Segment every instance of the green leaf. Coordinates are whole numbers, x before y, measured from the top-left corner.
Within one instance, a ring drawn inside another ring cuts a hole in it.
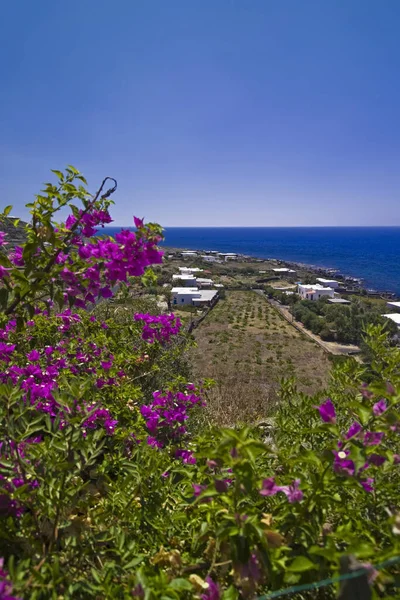
[[[222,600],[237,600],[238,596],[238,592],[236,588],[232,585],[228,588],[228,589],[223,592],[222,596]]]
[[[193,588],[190,582],[185,579],[181,578],[176,578],[170,582],[168,587],[173,589],[176,590],[186,590],[191,591]]]
[[[57,176],[60,181],[63,181],[64,179],[64,175],[61,171],[52,169],[50,170]]]
[[[12,209],[12,205],[8,205],[4,210],[3,212],[3,216],[7,217],[11,211]]]
[[[286,569],[291,572],[298,573],[309,571],[317,568],[315,564],[310,561],[307,557],[303,556],[298,556]]]
[[[68,171],[75,175],[79,175],[80,174],[78,170],[73,166],[72,165],[68,165],[67,167],[67,171]]]

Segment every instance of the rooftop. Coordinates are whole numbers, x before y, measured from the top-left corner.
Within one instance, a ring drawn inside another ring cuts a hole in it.
[[[312,291],[311,290],[317,291],[316,290],[322,291],[320,290],[333,290],[333,288],[324,286],[319,284],[312,284],[314,285],[306,284],[299,284],[299,287],[305,289]]]
[[[318,277],[317,280],[318,281],[324,284],[334,283],[338,283],[338,281],[334,279],[330,279],[322,278]]]
[[[202,290],[199,292],[199,296],[196,297],[195,301],[210,301],[218,294],[218,290]]]
[[[391,320],[400,326],[400,314],[398,313],[393,313],[391,314],[384,314],[383,316]]]
[[[334,304],[350,304],[352,303],[348,300],[341,298],[332,298],[327,300],[329,301],[327,302]]]
[[[182,293],[186,293],[184,294],[190,293],[194,293],[198,292],[200,295],[200,292],[197,287],[175,287],[170,291],[173,293],[178,293],[176,294]]]
[[[197,267],[190,268],[188,267],[179,267],[179,270],[182,272],[189,274],[195,272],[200,272],[204,270]]]
[[[400,302],[398,301],[390,301],[392,302],[387,302],[387,305],[390,307],[397,308],[395,309],[400,309]]]
[[[295,273],[296,271],[292,269],[286,268],[274,268],[272,269],[274,272],[289,273]]]
[[[183,274],[175,274],[171,277],[174,279],[185,280],[194,280],[196,279],[194,275],[182,273]]]

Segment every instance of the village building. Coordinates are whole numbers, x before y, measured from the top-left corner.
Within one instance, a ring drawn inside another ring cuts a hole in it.
[[[173,283],[177,283],[181,282],[185,287],[196,287],[197,285],[195,276],[191,274],[187,274],[184,273],[180,274],[176,274],[172,276]]]
[[[334,289],[337,289],[339,286],[340,285],[338,281],[337,280],[321,278],[316,278],[317,282],[322,285],[326,287],[330,287]]]
[[[311,285],[307,284],[298,284],[298,292],[302,299],[308,300],[315,301],[323,297],[334,298],[335,293],[333,288],[327,287],[317,284]]]

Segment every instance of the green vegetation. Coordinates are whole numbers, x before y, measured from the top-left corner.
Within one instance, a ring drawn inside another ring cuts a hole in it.
[[[296,376],[301,391],[312,393],[325,386],[328,380],[330,365],[326,355],[320,347],[292,327],[266,300],[263,296],[254,292],[238,291],[227,291],[225,300],[221,300],[194,333],[197,346],[191,353],[194,370],[198,377],[207,377],[216,380],[216,386],[209,392],[208,412],[213,422],[226,425],[232,425],[238,422],[254,423],[271,413],[278,399],[280,382],[283,377]]]
[[[0,233],[0,317],[0,599],[85,600],[145,598],[149,600],[248,600],[296,584],[309,584],[338,574],[342,558],[350,553],[368,566],[400,556],[400,516],[398,512],[400,404],[400,348],[392,347],[381,327],[369,325],[365,340],[371,361],[362,365],[351,359],[337,360],[328,382],[323,352],[291,327],[259,294],[229,291],[196,332],[201,356],[206,355],[205,371],[213,362],[231,365],[231,371],[214,387],[224,386],[226,397],[218,410],[205,372],[197,374],[195,384],[187,359],[188,340],[175,316],[160,313],[154,298],[134,299],[123,285],[114,302],[110,302],[118,285],[135,276],[138,289],[153,280],[147,266],[159,262],[160,227],[135,220],[137,232],[123,232],[114,240],[93,236],[93,227],[109,221],[108,209],[114,188],[90,196],[80,173],[71,166],[64,174],[56,170],[57,185],[49,184],[30,206],[32,221],[26,228],[26,245],[6,253],[6,236]],[[400,566],[395,562],[377,574],[369,568],[374,598],[398,597]],[[268,403],[262,393],[278,374],[282,377],[279,402]],[[305,596],[317,600],[335,598],[333,585]],[[56,222],[57,210],[67,208],[70,213],[65,223]],[[229,423],[230,427],[217,426],[216,421]]]
[[[314,302],[306,300],[298,301],[292,305],[292,313],[296,320],[301,322],[314,333],[319,334],[322,339],[346,343],[361,344],[363,337],[363,332],[369,324],[379,324],[385,327],[387,331],[393,335],[397,333],[397,326],[392,322],[382,317],[380,308],[367,300],[353,297],[351,305],[331,305],[325,298]]]

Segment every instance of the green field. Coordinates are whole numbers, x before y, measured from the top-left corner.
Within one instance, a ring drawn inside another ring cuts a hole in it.
[[[254,422],[267,415],[278,398],[281,378],[295,375],[300,390],[311,393],[324,387],[328,379],[331,364],[323,350],[317,345],[290,325],[262,296],[254,292],[229,291],[225,300],[221,300],[195,332],[197,347],[192,352],[192,362],[196,375],[213,378],[216,382],[209,399],[209,409],[212,420],[220,424],[230,425],[239,422]]]

